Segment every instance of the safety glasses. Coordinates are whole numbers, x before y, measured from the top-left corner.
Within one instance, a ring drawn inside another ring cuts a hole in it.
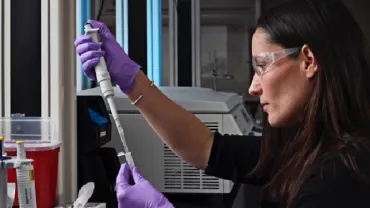
[[[301,48],[295,47],[297,48],[290,48],[279,51],[273,52],[265,52],[253,57],[252,58],[252,65],[254,70],[258,76],[263,76],[263,75],[271,65],[272,65],[277,61],[285,57],[290,56],[296,56],[298,55]]]

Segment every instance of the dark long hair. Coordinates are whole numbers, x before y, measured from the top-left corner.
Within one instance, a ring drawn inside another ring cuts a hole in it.
[[[288,128],[273,128],[266,121],[264,129],[262,149],[259,163],[251,174],[256,176],[272,169],[271,179],[269,185],[270,195],[274,200],[278,196],[283,198],[288,208],[293,201],[300,187],[317,163],[322,161],[328,153],[336,151],[344,163],[351,169],[361,175],[357,167],[353,151],[348,148],[340,148],[345,146],[364,147],[368,145],[367,140],[361,138],[370,138],[366,125],[370,125],[370,73],[369,50],[366,39],[357,23],[343,3],[338,0],[292,0],[276,7],[260,18],[257,27],[267,32],[270,41],[286,48],[297,47],[307,44],[312,51],[317,61],[319,69],[314,79],[314,87],[313,92],[306,106],[304,120],[299,125]]]

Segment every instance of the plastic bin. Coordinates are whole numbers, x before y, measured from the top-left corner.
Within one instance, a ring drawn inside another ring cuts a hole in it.
[[[26,157],[29,159],[33,159],[35,182],[37,206],[39,208],[49,208],[55,206],[57,189],[58,163],[59,154],[61,142],[55,140],[54,133],[54,129],[50,119],[38,118],[24,117],[22,118],[6,118],[0,119],[0,135],[4,136],[5,140],[5,152],[10,156],[16,156],[16,141],[23,140],[25,145]],[[16,169],[9,169],[8,174],[8,183],[16,183]],[[16,196],[14,206],[18,206],[18,202],[17,189],[16,191]]]

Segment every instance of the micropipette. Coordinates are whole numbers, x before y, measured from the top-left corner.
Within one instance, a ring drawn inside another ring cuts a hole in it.
[[[106,63],[103,56],[101,57],[99,62],[96,66],[95,69],[97,81],[99,84],[103,95],[108,103],[114,120],[124,149],[124,153],[127,162],[131,168],[135,167],[133,159],[131,153],[128,148],[125,138],[123,128],[120,122],[116,107],[114,101],[114,90],[111,82],[111,78],[109,73],[107,69]],[[94,42],[99,42],[98,34],[99,28],[92,28],[91,24],[86,24],[84,27],[86,35],[90,35]]]

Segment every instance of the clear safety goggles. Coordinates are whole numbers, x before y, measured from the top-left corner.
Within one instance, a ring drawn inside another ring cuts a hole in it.
[[[297,56],[301,48],[296,47],[298,48],[290,48],[279,51],[273,52],[265,52],[253,57],[252,58],[252,65],[254,70],[258,76],[262,76],[270,66],[274,64],[277,61],[285,57],[293,55]]]

